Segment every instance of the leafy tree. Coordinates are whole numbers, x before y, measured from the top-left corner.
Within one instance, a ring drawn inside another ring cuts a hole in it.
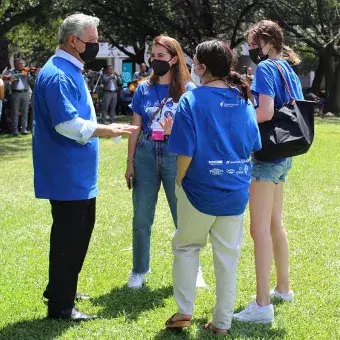
[[[270,16],[275,20],[285,29],[295,36],[299,40],[312,48],[319,57],[319,61],[313,86],[313,91],[317,93],[320,89],[321,82],[325,78],[326,90],[328,96],[325,110],[340,114],[340,13],[340,2],[337,0],[278,0],[274,2],[268,1],[264,3]]]
[[[7,35],[7,37],[10,42],[10,52],[15,54],[19,52],[20,57],[24,58],[28,64],[40,65],[44,64],[53,53],[58,45],[58,36],[57,32],[62,20],[60,19],[56,19],[46,24],[37,26],[32,23],[31,20],[12,29]]]
[[[248,0],[229,2],[218,0],[141,0],[119,1],[93,0],[85,0],[78,3],[79,10],[98,16],[102,21],[102,34],[105,39],[125,53],[133,60],[137,62],[144,62],[145,44],[150,42],[154,37],[162,33],[168,34],[179,40],[185,52],[191,57],[194,53],[194,47],[206,38],[217,37],[229,41],[232,47],[236,47],[243,39],[243,33],[249,21],[254,15],[255,11],[260,8],[261,4],[260,0]],[[134,46],[135,53],[128,52],[123,46]]]
[[[52,19],[66,12],[68,7],[63,2],[63,0],[44,0],[40,1],[36,0],[4,0],[1,2],[0,15],[0,71],[2,71],[5,67],[9,65],[8,56],[8,42],[6,38],[11,30],[33,19],[30,24],[32,26],[31,32],[34,32],[33,27],[41,26],[48,26]],[[21,39],[28,38],[21,35]],[[16,42],[20,45],[20,41]],[[27,25],[26,30],[29,29]]]

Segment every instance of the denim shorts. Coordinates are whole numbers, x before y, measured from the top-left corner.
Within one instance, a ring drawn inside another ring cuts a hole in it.
[[[288,173],[292,166],[292,158],[287,158],[279,162],[264,162],[253,159],[252,162],[253,166],[252,173],[252,180],[268,182],[273,182],[277,185],[280,181],[285,182],[286,177]]]

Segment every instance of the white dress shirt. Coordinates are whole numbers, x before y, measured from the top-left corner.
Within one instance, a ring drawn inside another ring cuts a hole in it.
[[[92,113],[91,120],[86,120],[80,117],[76,117],[68,121],[59,124],[55,126],[56,131],[60,134],[66,137],[74,140],[82,144],[86,144],[92,136],[94,131],[97,129],[97,123],[94,109],[93,107]],[[57,49],[55,55],[71,62],[77,67],[82,70],[84,65],[77,59],[70,54],[60,49]],[[91,101],[93,102],[88,89],[86,85],[87,94]]]
[[[111,84],[110,90],[112,91],[116,91],[116,87],[114,83],[113,79],[110,80]]]
[[[22,78],[19,78],[18,83],[16,89],[17,90],[24,90],[25,88],[23,83],[21,79]]]

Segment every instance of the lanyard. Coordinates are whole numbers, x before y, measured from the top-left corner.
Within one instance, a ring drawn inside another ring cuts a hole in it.
[[[156,118],[155,117],[159,114],[157,113],[160,113],[160,118],[161,116],[162,110],[165,104],[169,98],[169,95],[166,97],[163,103],[161,102],[159,92],[157,86],[157,84],[155,84],[156,94],[158,102],[159,102],[159,106],[155,113],[153,115],[152,120]]]

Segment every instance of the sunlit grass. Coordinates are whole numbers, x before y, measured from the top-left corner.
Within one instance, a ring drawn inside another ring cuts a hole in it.
[[[161,191],[152,236],[152,247],[151,272],[146,288],[133,292],[125,287],[131,266],[131,225],[132,215],[131,192],[126,189],[124,177],[127,142],[126,138],[117,146],[110,140],[101,140],[99,194],[97,205],[97,222],[79,283],[79,291],[89,293],[95,300],[79,304],[81,310],[99,314],[103,319],[77,325],[45,319],[46,308],[40,299],[47,280],[49,238],[51,220],[49,202],[34,199],[30,136],[15,138],[1,135],[0,142],[0,339],[158,339],[214,339],[210,333],[202,329],[202,324],[210,318],[214,300],[214,280],[211,247],[207,246],[202,252],[201,259],[205,278],[210,288],[198,291],[193,324],[189,329],[178,334],[164,330],[164,321],[177,310],[172,295],[171,266],[172,262],[171,243],[174,228],[163,191]],[[289,234],[291,254],[291,283],[296,295],[296,303],[275,305],[275,322],[270,326],[232,323],[232,337],[236,339],[340,339],[340,252],[339,248],[340,242],[340,185],[339,181],[340,161],[340,125],[337,121],[327,122],[322,121],[317,123],[315,143],[308,154],[295,158],[286,186],[285,199],[285,221]],[[235,308],[238,310],[250,302],[255,290],[255,278],[253,260],[253,244],[249,234],[249,220],[247,216],[245,223],[246,231],[238,275],[238,294]],[[272,285],[276,281],[273,272]]]

